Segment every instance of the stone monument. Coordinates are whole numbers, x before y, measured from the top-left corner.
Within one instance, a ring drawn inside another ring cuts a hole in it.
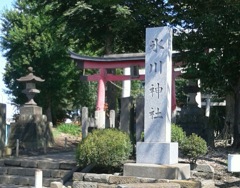
[[[144,128],[144,142],[137,142],[137,163],[169,164],[174,164],[178,162],[178,143],[171,143],[171,95],[172,73],[172,34],[170,29],[166,27],[162,28],[151,28],[147,29],[146,42],[145,71],[145,95]]]
[[[147,177],[161,179],[159,178],[174,179],[185,179],[190,177],[190,164],[178,164],[178,143],[171,143],[171,103],[172,69],[172,30],[168,27],[158,27],[156,28],[147,28],[146,33],[145,66],[145,94],[144,117],[144,142],[138,142],[136,149],[136,163],[134,164],[129,163],[124,165],[124,175],[133,176]]]
[[[197,98],[197,94],[200,90],[200,89],[197,84],[197,80],[191,79],[189,79],[188,86],[185,87],[185,93],[188,93],[189,99],[189,100],[186,106],[182,107],[180,112],[179,113],[176,117],[176,124],[180,126],[181,126],[188,136],[194,133],[201,137],[202,138],[207,142],[208,146],[214,147],[214,132],[213,127],[208,125],[208,117],[205,116],[205,111],[201,108],[198,107]]]
[[[48,124],[46,115],[42,115],[42,108],[38,106],[34,100],[34,95],[41,92],[36,88],[36,82],[43,82],[44,80],[34,75],[32,67],[28,67],[29,74],[21,78],[17,79],[17,81],[26,83],[26,88],[22,92],[27,95],[28,101],[24,105],[20,107],[20,114],[19,118],[15,124],[11,125],[11,131],[10,135],[9,142],[10,147],[15,147],[15,143],[18,138],[20,142],[20,147],[27,149],[38,149],[47,146],[51,145],[53,142],[53,137],[50,126]]]

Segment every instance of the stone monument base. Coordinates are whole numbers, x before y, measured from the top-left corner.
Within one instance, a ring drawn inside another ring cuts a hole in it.
[[[170,165],[171,164],[177,164],[178,162],[178,143],[173,142],[169,143],[151,142],[137,142],[137,146],[136,150],[137,152],[137,156],[136,163],[158,164]]]
[[[42,107],[29,105],[25,105],[21,107],[20,108],[20,114],[37,115],[42,115]]]
[[[177,180],[189,179],[190,177],[190,164],[185,164],[181,163],[170,165],[160,165],[150,164],[130,163],[126,163],[125,165],[124,163],[124,168],[123,175],[126,176],[130,176],[141,177],[159,179],[179,179]]]
[[[19,139],[19,147],[22,148],[30,150],[35,149],[43,148],[46,146],[51,146],[54,142],[53,134],[52,133],[51,128],[47,121],[47,117],[44,115],[31,115],[23,114],[25,115],[20,115],[19,119],[13,124],[11,124],[11,132],[9,137],[8,146],[12,148],[16,147],[16,140]]]

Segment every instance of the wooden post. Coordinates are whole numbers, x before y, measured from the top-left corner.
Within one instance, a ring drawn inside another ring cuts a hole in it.
[[[48,153],[47,152],[47,146],[48,142],[46,137],[44,140],[44,149],[43,147],[44,151],[44,154]]]
[[[67,148],[67,137],[65,137],[65,142],[64,147],[66,151]]]
[[[19,155],[19,139],[17,139],[16,142],[16,157],[20,156]]]

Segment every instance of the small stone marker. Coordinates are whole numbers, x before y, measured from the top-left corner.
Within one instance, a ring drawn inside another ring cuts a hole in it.
[[[172,73],[172,30],[168,27],[159,27],[155,28],[147,28],[146,33],[146,46],[145,53],[146,51],[145,62],[145,87],[144,132],[144,142],[137,142],[137,163],[164,164],[173,164],[178,163],[178,143],[171,143],[171,95]]]
[[[130,134],[131,130],[131,111],[133,98],[131,97],[124,97],[126,98],[121,98],[121,107],[120,120],[120,124],[119,129],[129,134]]]
[[[87,107],[83,107],[82,110],[82,138],[85,138],[87,136],[88,132],[88,125],[89,127],[88,122],[88,108]]]
[[[142,138],[142,133],[144,130],[144,100],[143,96],[141,96],[136,99],[136,142],[140,142]]]
[[[115,128],[115,110],[110,110],[109,116],[110,128]]]

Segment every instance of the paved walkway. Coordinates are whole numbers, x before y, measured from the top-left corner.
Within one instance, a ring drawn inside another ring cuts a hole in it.
[[[65,152],[60,152],[52,154],[37,155],[31,156],[22,155],[21,157],[21,155],[18,157],[12,156],[10,157],[0,158],[0,160],[3,159],[12,159],[35,160],[41,160],[45,161],[58,162],[69,161],[73,162],[77,161],[75,159],[75,152],[73,151],[67,151]]]
[[[52,154],[48,154],[35,156],[20,156],[17,158],[32,160],[43,160],[55,162],[70,161],[72,162],[75,161],[75,152],[73,151],[69,151],[67,152],[61,152]]]

